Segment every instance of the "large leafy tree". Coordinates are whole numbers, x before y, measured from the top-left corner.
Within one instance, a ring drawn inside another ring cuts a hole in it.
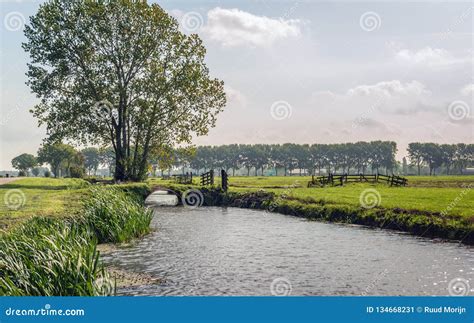
[[[99,166],[101,159],[100,153],[98,148],[92,147],[86,147],[88,148],[84,148],[81,152],[84,158],[84,165],[89,174],[93,173],[95,175]]]
[[[38,162],[42,164],[46,163],[50,165],[55,177],[59,177],[61,168],[65,169],[66,173],[69,172],[71,165],[75,163],[78,159],[78,153],[73,146],[61,143],[56,143],[52,144],[45,144],[39,148],[38,153]]]
[[[14,168],[27,174],[28,170],[36,166],[37,164],[37,160],[34,156],[30,154],[24,153],[12,159],[11,163]]]
[[[52,0],[42,5],[25,28],[26,42],[22,45],[31,57],[28,74],[28,85],[41,99],[41,103],[33,108],[34,115],[47,126],[48,140],[53,142],[65,139],[86,143],[111,145],[115,153],[115,179],[120,180],[139,180],[146,175],[148,153],[155,147],[190,142],[193,135],[205,135],[214,124],[217,113],[225,106],[225,95],[222,81],[210,78],[208,69],[204,63],[205,49],[197,34],[188,36],[178,31],[178,22],[156,4],[148,4],[144,1],[119,0],[107,1],[66,1]]]

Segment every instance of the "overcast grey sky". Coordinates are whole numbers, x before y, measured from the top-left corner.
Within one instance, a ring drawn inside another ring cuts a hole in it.
[[[212,75],[225,81],[229,104],[218,118],[217,125],[206,137],[196,138],[195,144],[266,143],[328,143],[364,140],[395,140],[399,145],[399,159],[405,154],[406,145],[413,141],[430,141],[443,143],[474,142],[473,103],[474,80],[473,61],[473,4],[469,2],[411,2],[401,1],[379,2],[339,1],[158,1],[169,13],[177,18],[184,33],[199,33],[208,49],[207,62]],[[37,101],[25,84],[27,57],[19,45],[24,39],[22,29],[29,16],[35,13],[40,1],[17,0],[1,2],[1,60],[0,169],[11,169],[10,159],[23,152],[35,154],[45,134],[28,111]]]

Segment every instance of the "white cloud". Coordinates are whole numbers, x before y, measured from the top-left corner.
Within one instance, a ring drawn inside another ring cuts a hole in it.
[[[248,102],[246,97],[243,93],[238,90],[226,85],[225,88],[226,96],[228,105],[233,105],[244,108],[247,106]]]
[[[312,93],[311,103],[320,111],[334,115],[339,115],[339,113],[352,117],[359,118],[363,116],[364,120],[375,115],[385,115],[389,114],[396,115],[411,115],[421,113],[440,113],[441,107],[433,103],[432,93],[428,90],[424,84],[418,81],[402,82],[399,80],[392,80],[390,81],[384,81],[373,84],[364,84],[353,87],[342,93],[334,93],[326,91],[320,91]],[[366,123],[362,122],[360,123],[365,126],[374,126],[373,122]]]
[[[201,29],[210,39],[218,42],[227,47],[231,47],[245,45],[256,46],[268,46],[279,40],[299,37],[301,34],[301,29],[302,21],[295,19],[286,20],[282,18],[275,19],[264,16],[259,16],[237,9],[223,9],[218,7],[209,11],[207,15],[207,24]]]
[[[465,86],[460,90],[460,93],[464,96],[470,96],[474,95],[474,84],[469,84]]]
[[[458,63],[463,63],[468,61],[465,57],[461,58],[453,56],[450,52],[444,49],[438,48],[426,47],[419,50],[414,51],[407,49],[402,49],[398,50],[395,54],[396,60],[402,63],[415,64],[422,64],[430,66],[443,66],[450,65]]]
[[[381,82],[371,85],[360,85],[348,90],[347,93],[350,96],[370,96],[378,98],[385,98],[392,99],[390,98],[413,96],[429,95],[431,94],[421,82],[415,81],[403,83],[398,80],[394,80],[390,81],[385,81]]]

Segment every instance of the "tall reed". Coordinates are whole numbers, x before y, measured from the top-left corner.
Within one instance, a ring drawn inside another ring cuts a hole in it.
[[[0,238],[0,295],[20,296],[24,295],[35,296],[78,296],[109,295],[114,293],[114,285],[99,260],[99,253],[96,248],[98,242],[87,229],[76,224],[45,218],[33,218],[14,231],[2,234]]]
[[[105,187],[100,186],[91,188],[91,197],[84,202],[84,216],[87,224],[100,243],[113,242],[125,242],[149,233],[152,216],[152,211],[146,208],[136,199],[131,197],[122,190],[115,187]]]

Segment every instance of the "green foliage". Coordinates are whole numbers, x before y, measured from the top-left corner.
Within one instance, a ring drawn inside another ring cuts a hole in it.
[[[94,147],[88,147],[81,150],[81,152],[85,159],[85,167],[88,172],[89,176],[91,173],[95,174],[99,166],[101,160],[101,156],[99,151],[100,150]]]
[[[139,180],[146,175],[148,154],[152,148],[163,144],[170,145],[189,142],[194,135],[205,135],[215,124],[216,116],[225,106],[226,100],[222,81],[211,78],[205,62],[205,49],[197,34],[185,35],[179,29],[178,22],[157,4],[149,4],[145,1],[49,1],[39,6],[38,12],[30,18],[30,24],[25,27],[26,42],[22,46],[31,58],[28,73],[28,84],[42,101],[31,110],[40,123],[47,125],[50,143],[66,139],[113,146],[116,156],[115,179],[120,180]],[[114,51],[109,47],[113,43]]]
[[[48,170],[44,172],[44,177],[48,178],[51,177],[51,172]]]
[[[14,168],[17,169],[25,175],[19,175],[21,176],[25,176],[29,169],[30,169],[36,166],[38,162],[37,161],[37,160],[33,155],[24,153],[12,159],[11,163]]]
[[[83,157],[73,146],[61,143],[56,143],[52,144],[46,144],[41,147],[38,151],[38,162],[42,164],[47,163],[51,165],[52,172],[54,173],[55,177],[58,177],[61,169],[65,169],[65,173],[70,173],[71,166],[82,166],[83,162]]]
[[[124,242],[144,235],[148,233],[150,229],[150,224],[152,217],[152,211],[146,208],[135,200],[116,187],[106,187],[96,186],[91,189],[91,197],[85,201],[84,206],[85,221],[94,233],[100,243],[111,242]]]
[[[0,295],[52,295],[59,296],[74,295],[81,296],[114,294],[115,287],[100,262],[96,246],[98,242],[125,242],[148,233],[152,212],[142,206],[144,197],[150,192],[147,184],[132,184],[112,186],[92,186],[85,181],[78,179],[62,179],[28,178],[0,186],[0,197],[13,188],[21,190],[25,196],[26,206],[15,211],[21,214],[30,215],[43,214],[49,217],[36,217],[15,227],[6,233],[0,234]],[[45,207],[53,206],[64,218],[50,218],[53,212]],[[70,210],[75,209],[75,216],[65,217]],[[57,203],[65,203],[61,209]]]
[[[69,170],[70,172],[70,177],[73,178],[84,178],[85,174],[84,169],[82,167],[76,166],[71,166]]]
[[[96,240],[84,229],[77,225],[56,220],[41,218],[34,218],[14,231],[1,235],[0,239],[0,295],[19,296],[88,296],[108,294],[113,293],[112,285],[108,276],[99,260],[99,254],[96,248]],[[104,284],[110,286],[110,288],[104,288]]]

